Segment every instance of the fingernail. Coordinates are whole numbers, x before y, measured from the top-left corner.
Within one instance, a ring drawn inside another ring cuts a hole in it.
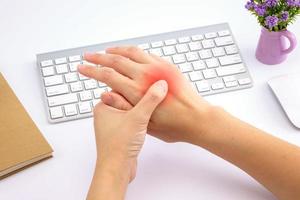
[[[168,85],[166,81],[165,80],[161,80],[157,82],[158,89],[163,93],[166,93],[168,90]]]

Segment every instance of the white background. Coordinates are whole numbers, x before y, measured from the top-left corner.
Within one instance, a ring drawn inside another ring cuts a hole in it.
[[[33,0],[22,1],[12,0],[0,0],[0,69],[35,122],[54,149],[54,157],[17,174],[0,181],[0,200],[42,200],[65,199],[80,200],[85,199],[92,176],[95,162],[95,147],[92,118],[54,125],[48,124],[42,98],[41,84],[38,75],[38,70],[35,63],[35,54],[51,51],[163,32],[224,22],[229,22],[255,82],[253,88],[241,91],[207,97],[210,102],[223,106],[228,111],[234,115],[287,141],[300,145],[300,132],[290,124],[283,111],[265,82],[273,76],[300,71],[300,47],[290,55],[288,61],[278,66],[268,66],[260,64],[254,57],[255,50],[260,30],[255,18],[248,13],[244,8],[245,1],[227,0],[202,1],[198,0],[155,0],[147,1],[139,0],[133,1],[111,0],[107,1],[99,0],[53,0],[49,1]],[[134,200],[149,200],[182,199],[197,200],[201,199],[260,200],[264,199],[271,200],[275,199],[271,194],[245,173],[234,166],[202,149],[186,144],[167,144],[148,136],[139,160],[137,179],[128,188],[127,199]],[[296,34],[300,40],[300,25],[299,21],[290,26],[290,30]]]

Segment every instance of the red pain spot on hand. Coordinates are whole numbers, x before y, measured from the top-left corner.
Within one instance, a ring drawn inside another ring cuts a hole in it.
[[[146,72],[144,76],[144,83],[142,87],[144,93],[146,92],[151,85],[160,80],[165,80],[168,84],[168,93],[166,98],[165,101],[170,100],[174,95],[178,94],[182,80],[182,77],[181,77],[179,72],[172,68],[175,66],[173,66],[167,65],[169,66],[165,66],[153,67]]]

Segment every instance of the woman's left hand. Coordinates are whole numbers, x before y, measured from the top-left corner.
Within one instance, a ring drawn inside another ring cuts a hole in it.
[[[162,80],[153,84],[148,90],[144,96],[136,106],[134,107],[123,97],[115,93],[110,93],[110,95],[114,95],[114,97],[110,97],[109,95],[104,95],[106,103],[111,100],[117,102],[110,102],[115,105],[115,108],[109,106],[100,102],[94,109],[94,123],[98,157],[97,162],[103,162],[110,161],[124,164],[129,163],[130,167],[130,180],[134,179],[136,168],[136,159],[143,145],[149,121],[154,110],[165,97],[167,93],[168,87],[166,81]]]

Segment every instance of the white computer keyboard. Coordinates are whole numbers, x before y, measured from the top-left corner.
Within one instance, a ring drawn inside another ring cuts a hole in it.
[[[101,94],[110,89],[103,83],[88,78],[83,76],[77,72],[77,68],[78,64],[86,62],[82,58],[83,52],[102,52],[108,47],[122,45],[137,45],[145,51],[162,57],[178,66],[181,71],[184,75],[198,91],[202,95],[209,95],[252,87],[252,80],[240,54],[239,50],[228,23],[214,25],[154,35],[119,41],[106,43],[71,49],[41,54],[37,54],[37,63],[42,79],[42,85],[46,102],[47,115],[50,122],[60,122],[88,117],[93,115],[92,109],[100,100]]]

